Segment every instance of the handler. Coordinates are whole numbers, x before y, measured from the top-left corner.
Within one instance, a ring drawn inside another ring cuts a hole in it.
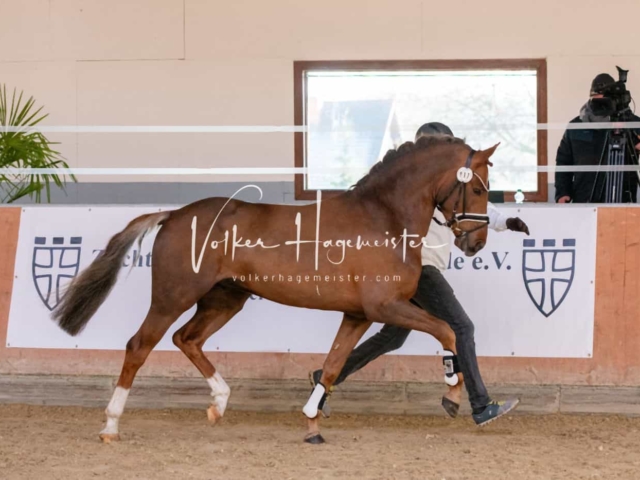
[[[455,296],[452,288],[443,276],[450,256],[452,232],[445,224],[446,220],[440,211],[436,210],[427,235],[426,246],[422,246],[422,271],[416,292],[412,302],[450,325],[456,336],[457,358],[472,409],[472,416],[478,427],[486,424],[515,409],[520,399],[509,399],[505,401],[495,401],[490,398],[480,374],[476,357],[474,335],[474,325]],[[380,356],[402,347],[411,330],[385,324],[380,331],[353,350],[333,386],[338,385],[349,376]],[[498,231],[510,230],[530,234],[527,225],[519,218],[508,218],[497,210],[492,204],[488,203],[489,228]],[[437,122],[422,125],[416,133],[416,141],[423,136],[441,134],[453,136],[452,132],[447,126]],[[445,399],[443,406],[449,415],[455,417],[459,406]],[[320,381],[322,369],[310,373],[310,381],[314,387]],[[323,416],[328,417],[330,413],[327,400],[323,408]],[[442,246],[438,248],[428,248],[433,245]]]

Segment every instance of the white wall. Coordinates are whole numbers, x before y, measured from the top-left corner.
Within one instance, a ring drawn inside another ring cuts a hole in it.
[[[603,70],[615,75],[615,64],[630,70],[629,89],[640,93],[640,43],[638,39],[640,4],[637,0],[540,0],[532,3],[501,0],[442,2],[414,0],[367,0],[307,2],[292,0],[225,0],[0,0],[0,82],[24,90],[49,112],[48,125],[293,125],[293,60],[388,59],[548,58],[549,123],[564,123],[574,117],[586,99],[591,79]],[[50,134],[51,138],[62,142],[60,148],[72,166],[293,166],[293,136],[289,134]],[[552,164],[562,130],[553,130],[549,136],[549,157]],[[127,181],[168,181],[168,177],[128,177]],[[107,177],[81,177],[82,182],[115,180]],[[224,177],[217,180],[248,180],[248,177]],[[272,176],[270,180],[292,180],[291,176]],[[614,15],[616,22],[606,22],[607,15]]]

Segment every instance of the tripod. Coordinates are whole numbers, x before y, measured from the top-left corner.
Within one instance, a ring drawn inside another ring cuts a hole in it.
[[[616,129],[607,131],[607,134],[601,156],[598,166],[606,165],[611,166],[623,166],[627,164],[627,157],[630,161],[630,165],[638,167],[639,163],[635,145],[638,142],[634,138],[632,131],[628,129],[624,130],[618,128]],[[598,195],[595,197],[596,187],[601,174],[601,170],[598,170],[595,177],[589,202],[618,203],[629,202],[632,198],[624,199],[623,197],[625,190],[625,171],[613,171],[605,172],[605,180],[601,182]],[[637,187],[640,183],[640,171],[636,170],[637,182],[631,182]],[[605,164],[605,154],[607,154]],[[631,184],[627,188],[632,188]]]

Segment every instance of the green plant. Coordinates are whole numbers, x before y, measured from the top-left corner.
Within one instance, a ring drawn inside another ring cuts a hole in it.
[[[54,182],[57,186],[63,189],[65,184],[64,178],[54,173],[7,173],[2,170],[9,168],[23,169],[40,168],[46,169],[63,168],[69,168],[63,157],[50,147],[59,142],[50,142],[41,132],[29,131],[49,115],[39,116],[42,108],[35,109],[35,101],[32,96],[23,104],[23,96],[22,91],[17,99],[15,88],[9,105],[7,101],[6,89],[3,85],[0,94],[0,203],[11,203],[25,196],[34,197],[38,204],[41,200],[41,190],[46,189],[47,201],[50,202],[50,182]],[[76,182],[75,178],[71,173],[70,178]],[[10,132],[7,127],[12,127]]]

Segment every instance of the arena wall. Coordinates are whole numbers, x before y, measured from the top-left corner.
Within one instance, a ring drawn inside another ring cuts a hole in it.
[[[578,0],[531,2],[517,6],[506,0],[470,1],[452,3],[415,0],[329,1],[314,3],[277,0],[271,2],[184,0],[100,0],[85,2],[75,0],[0,2],[0,83],[26,91],[50,114],[45,125],[291,125],[293,121],[293,60],[545,58],[548,64],[548,122],[564,124],[576,115],[586,99],[591,79],[602,70],[615,74],[615,64],[630,70],[629,89],[640,92],[640,45],[635,39],[640,3],[633,0],[616,0],[607,4],[606,10],[616,16],[615,29],[604,34],[587,34],[591,26],[602,25],[603,2]],[[73,167],[182,166],[293,167],[293,134],[66,134],[51,135]],[[168,177],[82,177],[80,182],[168,182]],[[553,129],[548,136],[549,161],[552,165],[563,129]],[[224,177],[223,181],[293,181],[290,175],[255,178]],[[129,188],[130,198],[119,189],[117,202],[132,202],[135,189]],[[182,177],[183,182],[211,182],[211,177]]]
[[[44,125],[291,125],[293,121],[293,60],[450,59],[544,58],[547,62],[549,124],[564,124],[576,115],[586,99],[591,79],[603,70],[614,74],[616,64],[630,71],[628,86],[632,92],[640,91],[640,45],[636,40],[640,3],[634,0],[616,0],[605,5],[594,0],[540,1],[517,5],[505,0],[438,2],[423,0],[381,0],[311,3],[276,0],[271,2],[184,0],[20,0],[0,0],[0,83],[33,96],[49,115]],[[594,351],[592,359],[479,358],[486,382],[541,388],[545,385],[634,387],[640,384],[640,321],[640,254],[636,232],[640,231],[640,211],[632,206],[599,208]],[[49,134],[72,167],[265,167],[294,167],[293,135],[289,134],[63,134]],[[14,386],[0,389],[0,401],[7,398],[19,378],[109,378],[105,393],[122,366],[123,352],[5,348],[5,343],[21,209],[4,207],[0,211],[0,355],[0,384]],[[54,195],[54,203],[182,203],[210,194],[211,177],[82,176],[72,195]],[[225,378],[284,382],[305,379],[308,371],[321,365],[325,355],[273,353],[209,353]],[[434,357],[386,355],[354,376],[353,380],[382,382],[392,390],[396,384],[435,382],[442,389],[440,360]],[[140,373],[142,383],[145,377],[200,379],[197,370],[177,352],[154,352]],[[293,177],[285,176],[215,178],[215,182],[268,182],[266,201],[276,202],[293,200]],[[549,163],[553,166],[562,128],[550,129],[548,141]],[[615,15],[615,31],[588,35],[592,26],[601,26],[603,15]],[[235,191],[234,184],[214,184],[215,193],[226,195]],[[202,182],[201,189],[192,183],[158,189],[159,182]],[[41,402],[50,392],[37,395]]]
[[[632,207],[600,207],[598,214],[594,343],[593,357],[582,359],[556,358],[512,358],[480,357],[480,365],[487,383],[543,385],[549,384],[634,386],[640,384],[640,357],[636,354],[640,340],[640,249],[636,233],[640,230],[640,209]],[[21,208],[1,208],[0,213],[0,228],[4,233],[0,238],[0,374],[93,375],[117,376],[122,365],[123,351],[6,348],[6,338]],[[264,379],[305,379],[308,371],[321,365],[325,355],[282,353],[232,353],[210,352],[209,356],[225,377]],[[438,357],[402,355],[386,355],[353,376],[355,380],[402,382],[441,382],[442,372]],[[195,369],[180,352],[153,352],[139,375],[169,377],[200,376]]]

